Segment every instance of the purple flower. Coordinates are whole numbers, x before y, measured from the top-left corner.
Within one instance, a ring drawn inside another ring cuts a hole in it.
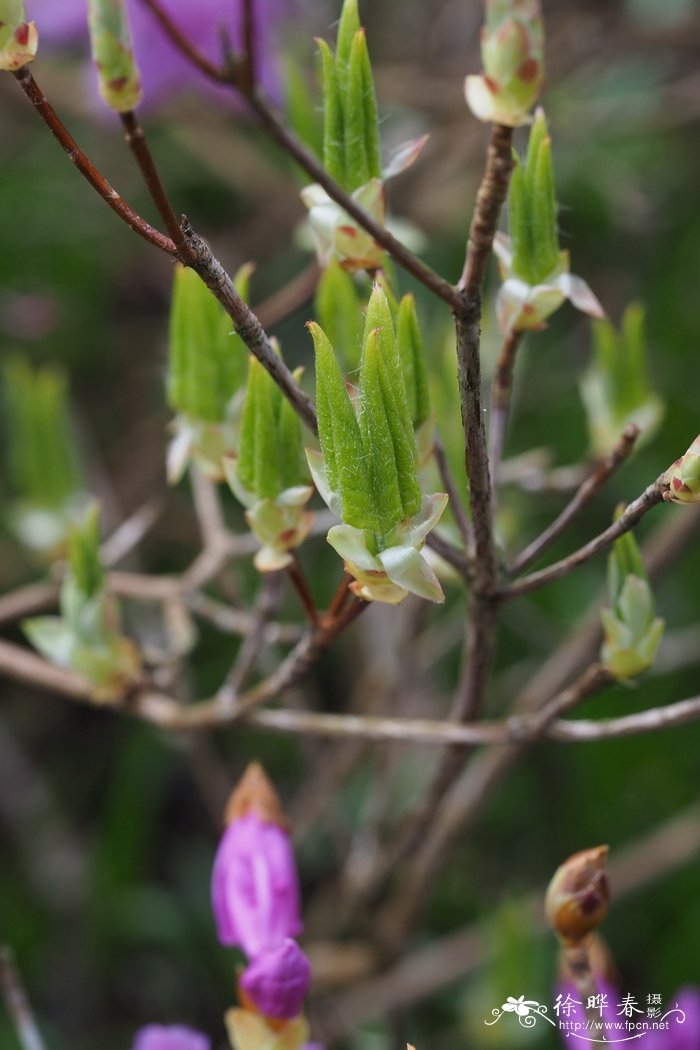
[[[700,988],[687,986],[678,991],[676,995],[666,1000],[661,1013],[666,1013],[677,1008],[685,1014],[685,1020],[679,1023],[680,1015],[672,1015],[668,1018],[669,1030],[651,1031],[644,1036],[644,1050],[700,1050]]]
[[[212,876],[212,905],[221,944],[240,947],[251,959],[264,951],[279,947],[286,938],[297,936],[302,931],[297,874],[289,833],[277,824],[264,821],[252,811],[230,823],[224,832],[216,856]]]
[[[660,1019],[635,1013],[633,1019],[637,1022],[646,1021],[647,1027],[643,1035],[643,1050],[700,1050],[700,988],[688,986],[679,990],[676,995],[665,1000],[659,1012],[667,1015],[668,1030],[653,1029],[652,1025]],[[607,1036],[613,1040],[619,1027],[626,1019],[620,1008],[621,998],[617,990],[604,980],[596,979],[595,984],[601,1003],[600,1009],[596,1008],[595,1013],[600,1016],[600,1027],[593,1037],[598,1040]],[[581,997],[572,983],[563,983],[557,990],[561,997],[559,1024],[581,1023],[585,1028],[587,1022],[586,1011]],[[582,1036],[577,1041],[586,1043]],[[565,1043],[569,1048],[569,1040],[565,1039]],[[677,1008],[684,1016],[675,1012]],[[590,1043],[589,1050],[596,1044]]]
[[[267,1017],[291,1020],[299,1015],[310,984],[311,973],[309,960],[294,940],[287,938],[280,945],[256,956],[240,978],[240,986],[256,1008]]]
[[[145,103],[155,102],[190,89],[206,90],[209,95],[229,104],[234,96],[230,89],[213,84],[176,49],[152,14],[140,0],[126,0],[132,34],[135,55],[141,74]],[[217,65],[221,60],[221,31],[225,31],[234,50],[241,48],[241,0],[160,0],[163,9],[195,48]],[[28,16],[36,21],[41,42],[63,44],[82,39],[87,41],[86,0],[27,0]],[[256,24],[257,67],[263,87],[274,96],[278,95],[278,80],[275,65],[271,57],[273,46],[273,31],[289,4],[289,0],[255,0]]]
[[[169,1026],[150,1025],[140,1029],[136,1034],[132,1050],[211,1050],[211,1043],[207,1036],[188,1027],[179,1025]]]

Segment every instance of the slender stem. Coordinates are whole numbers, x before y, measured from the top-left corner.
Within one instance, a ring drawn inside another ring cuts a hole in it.
[[[436,530],[427,535],[426,545],[432,549],[463,577],[469,583],[472,573],[472,567],[465,553],[454,545]]]
[[[591,501],[614,471],[629,457],[639,434],[639,428],[634,424],[629,424],[625,429],[618,443],[605,460],[598,463],[591,475],[587,477],[559,516],[515,558],[510,568],[510,573],[517,574],[540,555],[568,526]]]
[[[306,636],[277,670],[255,687],[242,695],[234,710],[224,710],[217,698],[183,707],[180,702],[163,694],[144,692],[125,701],[94,701],[89,682],[73,672],[58,668],[20,646],[0,639],[0,674],[80,702],[85,702],[137,716],[167,730],[196,730],[226,728],[238,720],[274,732],[331,737],[359,737],[369,741],[389,741],[437,746],[496,744],[505,749],[544,738],[563,743],[584,743],[656,732],[700,720],[700,696],[618,718],[598,720],[562,720],[558,718],[543,727],[541,717],[512,717],[499,722],[457,724],[447,721],[320,713],[294,710],[255,711],[262,703],[275,698],[300,680],[336,636],[359,616],[368,603],[356,601],[331,628],[320,628]],[[598,665],[559,697],[555,706],[565,710],[611,681]]]
[[[487,595],[494,590],[496,579],[496,563],[493,537],[490,481],[482,403],[480,357],[480,303],[468,317],[456,315],[458,375],[465,446],[465,459],[474,537],[474,569],[473,584],[475,593]]]
[[[576,946],[568,946],[564,949],[563,956],[566,970],[583,1002],[585,1011],[590,1021],[600,1020],[600,1016],[593,1010],[586,1008],[587,1001],[595,996],[597,991],[592,972],[588,945],[584,943]]]
[[[497,499],[499,483],[500,465],[502,460],[511,402],[515,357],[523,335],[520,331],[511,330],[505,338],[497,363],[491,390],[491,412],[489,426],[489,456],[491,481],[494,503]]]
[[[248,677],[253,670],[260,654],[268,639],[268,629],[270,622],[277,613],[283,593],[282,589],[283,573],[275,572],[267,575],[263,580],[258,601],[253,629],[248,633],[224,682],[217,694],[219,704],[233,706]]]
[[[128,205],[119,194],[95,167],[78,145],[60,120],[41,90],[28,67],[25,66],[13,75],[41,118],[45,123],[73,164],[81,174],[115,213],[138,235],[167,254],[176,255],[177,249],[173,240],[165,236],[151,226]]]
[[[130,111],[120,114],[126,142],[138,165],[149,193],[169,234],[181,256],[186,256],[188,247],[183,235],[181,229],[155,165],[143,129],[134,113]]]
[[[296,591],[306,616],[313,628],[317,625],[319,618],[319,612],[312,594],[307,580],[296,552],[293,552],[293,560],[287,568],[288,575]]]
[[[0,951],[0,986],[9,1012],[12,1018],[17,1036],[23,1050],[46,1050],[45,1044],[35,1021],[32,1010],[20,977],[15,965],[11,949],[7,946],[1,946]]]
[[[485,172],[477,194],[463,271],[457,287],[466,293],[467,299],[474,300],[479,296],[492,246],[501,209],[506,199],[509,181],[513,166],[512,146],[513,129],[496,123],[492,129]]]
[[[620,517],[601,534],[565,558],[546,568],[522,578],[503,588],[500,593],[503,598],[510,599],[532,591],[566,575],[611,545],[615,540],[635,526],[648,511],[664,500],[664,495],[669,489],[664,472],[635,500],[627,506]]]
[[[332,599],[326,615],[328,619],[333,620],[340,614],[347,601],[351,595],[350,586],[353,579],[348,573],[344,573],[343,577],[340,582]]]

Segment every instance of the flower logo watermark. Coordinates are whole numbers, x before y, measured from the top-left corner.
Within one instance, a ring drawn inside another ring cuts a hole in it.
[[[662,1013],[659,995],[647,996],[647,1001],[651,1004],[645,1012],[636,1005],[636,999],[630,995],[625,996],[616,1006],[608,1002],[605,993],[589,997],[585,1004],[571,997],[559,995],[553,1007],[555,1017],[550,1016],[548,1006],[535,1000],[527,999],[522,994],[518,997],[508,996],[505,1002],[492,1010],[491,1019],[485,1019],[484,1024],[488,1026],[494,1025],[506,1014],[514,1015],[522,1027],[533,1028],[541,1017],[568,1038],[572,1037],[590,1043],[619,1043],[642,1039],[646,1034],[663,1031],[670,1031],[673,1024],[685,1024],[686,1014],[677,1002],[674,1007]]]

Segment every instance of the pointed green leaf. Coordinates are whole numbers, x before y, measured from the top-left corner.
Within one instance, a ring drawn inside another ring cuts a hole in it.
[[[531,241],[533,249],[533,265],[537,283],[544,280],[555,268],[559,260],[559,245],[557,229],[555,186],[551,150],[551,139],[547,136],[541,140],[534,158],[530,194],[531,224]]]
[[[358,61],[362,77],[363,93],[364,133],[364,146],[369,174],[369,178],[381,178],[382,174],[381,154],[376,94],[373,73],[366,40],[366,35],[363,29],[353,45],[353,52],[355,48],[359,53]],[[351,65],[353,60],[351,56]]]
[[[403,497],[396,457],[395,438],[402,424],[394,418],[390,423],[387,413],[386,388],[386,372],[382,383],[381,352],[381,329],[375,329],[367,335],[363,350],[360,374],[360,427],[365,454],[369,460],[374,497],[378,518],[378,530],[381,540],[386,540],[405,516]]]
[[[83,523],[72,527],[69,539],[68,562],[70,572],[79,591],[87,598],[92,598],[102,589],[104,582],[104,573],[100,553],[100,509],[98,503],[93,503],[88,510]]]
[[[518,155],[514,152],[513,158],[514,164],[509,186],[508,199],[508,218],[513,254],[513,271],[527,283],[531,283],[531,257],[530,228],[525,173]]]
[[[318,39],[318,44],[322,62],[322,80],[324,104],[323,153],[323,164],[328,174],[342,186],[347,189],[344,146],[345,136],[343,110],[336,66],[336,61],[331,50],[324,40]]]
[[[366,184],[371,177],[366,147],[365,90],[364,58],[363,53],[366,57],[366,44],[363,30],[359,28],[353,41],[345,86],[342,96],[345,138],[344,142],[346,179],[350,190],[354,190]]]
[[[274,499],[281,491],[280,470],[277,442],[277,425],[281,394],[278,387],[258,360],[251,355],[249,362],[249,369],[239,442],[239,453],[237,465],[238,476],[245,487],[260,498]]]
[[[320,442],[325,461],[328,483],[331,489],[340,494],[343,520],[348,524],[360,529],[374,529],[377,518],[369,472],[368,460],[357,419],[335,355],[326,335],[318,325],[313,323],[308,326],[314,340],[316,369],[317,410]]]
[[[280,483],[283,490],[308,482],[308,473],[305,467],[306,462],[304,457],[302,428],[300,419],[298,414],[286,397],[281,397],[279,401],[277,428],[277,435]],[[299,368],[292,374],[296,381],[300,380],[303,369]]]
[[[173,410],[205,422],[221,422],[225,417],[227,407],[233,395],[243,382],[245,371],[245,353],[239,336],[232,334],[232,321],[195,272],[188,268],[176,266],[170,318],[169,342],[168,403]],[[235,277],[246,294],[251,267],[245,265]]]
[[[338,27],[335,55],[339,88],[342,96],[346,98],[347,88],[347,81],[353,43],[356,35],[361,27],[358,6],[358,0],[344,0]]]
[[[430,412],[430,401],[427,369],[422,338],[413,296],[408,294],[403,297],[399,306],[397,321],[397,343],[402,365],[409,409],[415,430],[427,419]]]
[[[341,356],[350,371],[358,367],[361,350],[362,330],[362,315],[358,293],[352,276],[343,269],[338,262],[332,262],[323,272],[317,288],[315,302],[316,313],[321,326],[327,334],[332,345]]]
[[[306,144],[319,159],[323,156],[323,121],[320,116],[316,99],[297,61],[289,61],[286,67],[286,104],[289,123],[299,139]]]
[[[417,454],[412,419],[409,410],[405,383],[394,331],[390,308],[385,293],[379,285],[375,285],[368,306],[365,330],[365,347],[370,338],[376,339],[378,352],[377,367],[384,403],[384,411],[392,436],[394,455],[405,518],[415,514],[421,506],[421,494],[417,476]]]

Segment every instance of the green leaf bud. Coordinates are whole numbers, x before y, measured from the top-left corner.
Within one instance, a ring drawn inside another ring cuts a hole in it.
[[[652,665],[663,633],[664,623],[654,615],[653,595],[644,570],[640,552],[632,533],[628,532],[615,541],[608,560],[608,584],[610,607],[601,611],[605,637],[601,655],[604,663],[617,677],[623,680],[642,673]]]
[[[338,29],[335,53],[323,41],[319,41],[322,64],[322,81],[324,100],[324,166],[330,175],[350,192],[381,176],[380,146],[376,100],[373,77],[364,31],[360,25],[357,0],[345,0]]]
[[[98,69],[100,93],[106,104],[118,112],[132,111],[141,101],[142,93],[139,71],[134,58],[128,17],[124,0],[88,0],[88,19],[93,59]]]
[[[664,499],[679,503],[695,503],[700,502],[700,436],[698,436],[691,445],[685,454],[670,467],[666,475],[666,479],[670,487]]]
[[[465,92],[468,105],[478,119],[516,127],[527,122],[529,111],[538,99],[544,79],[543,62],[543,24],[539,0],[486,0],[486,23],[482,31],[481,50],[484,73],[480,76],[467,76],[465,84]]]
[[[27,22],[23,0],[0,0],[0,70],[15,72],[35,59],[38,46],[38,33],[34,22]]]

